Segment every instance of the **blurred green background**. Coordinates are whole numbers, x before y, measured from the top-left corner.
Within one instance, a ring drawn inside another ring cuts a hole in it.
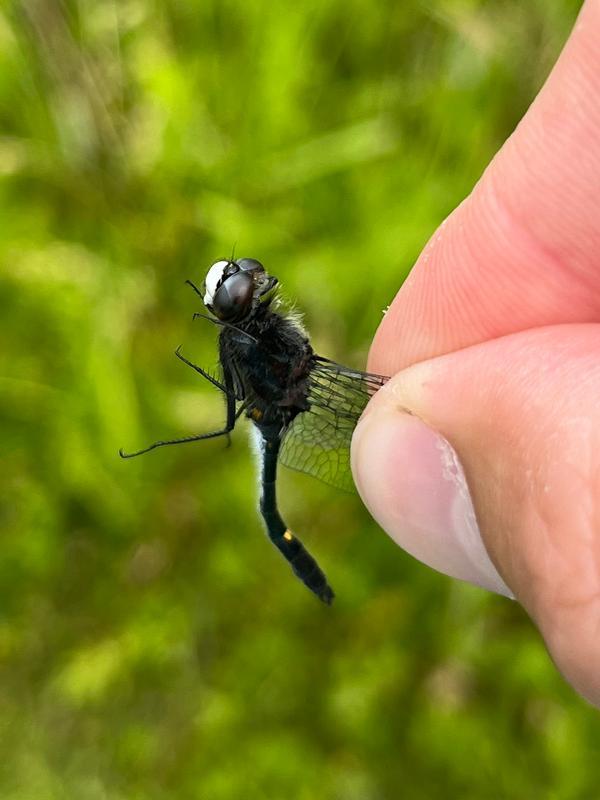
[[[229,252],[258,257],[281,279],[288,297],[304,311],[317,351],[361,368],[378,321],[429,235],[468,191],[539,89],[569,32],[580,4],[574,0],[423,1],[311,0],[292,5],[246,0],[126,0],[122,2],[30,0],[3,4],[0,13],[0,262],[1,273],[0,794],[1,800],[313,800],[394,800],[398,798],[589,798],[597,796],[598,718],[558,677],[532,625],[517,605],[431,572],[397,549],[369,518],[359,501],[295,473],[281,474],[281,504],[287,518],[324,565],[339,597],[331,610],[323,607],[303,588],[265,538],[255,508],[254,464],[243,429],[236,432],[231,450],[218,441],[157,451],[132,462],[118,460],[117,448],[137,448],[158,438],[212,429],[223,413],[221,398],[171,354],[179,343],[195,362],[212,367],[216,358],[214,328],[190,319],[199,303],[183,279],[201,281],[208,264]]]

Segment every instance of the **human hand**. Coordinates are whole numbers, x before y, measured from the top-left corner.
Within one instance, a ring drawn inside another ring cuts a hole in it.
[[[448,574],[517,598],[536,622],[559,669],[582,695],[600,706],[600,0],[588,0],[555,68],[530,110],[467,198],[435,233],[382,321],[370,353],[369,370],[396,376],[377,394],[357,428],[353,443],[353,469],[361,496],[375,518],[397,543],[428,565]]]

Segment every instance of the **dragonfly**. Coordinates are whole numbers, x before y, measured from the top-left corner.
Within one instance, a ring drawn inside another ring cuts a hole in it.
[[[342,490],[353,491],[350,463],[350,443],[357,422],[370,399],[389,379],[385,376],[354,370],[315,353],[305,330],[297,314],[286,310],[280,295],[278,278],[267,273],[261,261],[251,258],[218,260],[209,267],[202,289],[186,281],[202,300],[208,314],[196,312],[193,317],[209,320],[220,328],[218,343],[220,373],[218,377],[187,359],[178,348],[174,354],[224,394],[227,416],[222,427],[212,432],[159,441],[134,452],[119,451],[121,458],[132,458],[162,447],[230,436],[242,414],[253,424],[258,442],[260,470],[260,511],[268,537],[290,565],[293,572],[321,601],[330,606],[335,596],[322,568],[284,521],[278,506],[276,488],[278,464],[306,473]]]

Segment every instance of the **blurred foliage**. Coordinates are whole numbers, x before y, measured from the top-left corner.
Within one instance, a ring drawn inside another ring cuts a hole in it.
[[[318,555],[339,595],[332,610],[317,604],[264,538],[255,507],[253,460],[239,431],[227,452],[218,441],[160,451],[133,462],[119,461],[116,448],[211,428],[223,413],[220,398],[171,355],[177,344],[199,364],[215,364],[215,330],[190,318],[199,305],[183,279],[201,280],[208,263],[232,251],[261,258],[304,312],[318,351],[360,368],[381,315],[430,233],[468,191],[539,89],[571,28],[580,3],[573,0],[406,0],[308,0],[294,5],[261,1],[28,0],[3,4],[0,13],[0,295],[3,329],[0,375],[1,432],[0,641],[0,796],[4,800],[280,800],[394,800],[398,798],[588,798],[597,796],[598,717],[561,682],[527,618],[516,605],[435,574],[404,555],[374,526],[356,498],[342,496],[302,475],[282,475],[282,506],[292,525]]]

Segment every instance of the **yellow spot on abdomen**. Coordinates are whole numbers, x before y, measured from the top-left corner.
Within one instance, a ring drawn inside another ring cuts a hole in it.
[[[283,538],[287,540],[287,541],[291,541],[293,540],[293,536],[291,532],[289,530],[285,530],[287,531],[283,534]]]

